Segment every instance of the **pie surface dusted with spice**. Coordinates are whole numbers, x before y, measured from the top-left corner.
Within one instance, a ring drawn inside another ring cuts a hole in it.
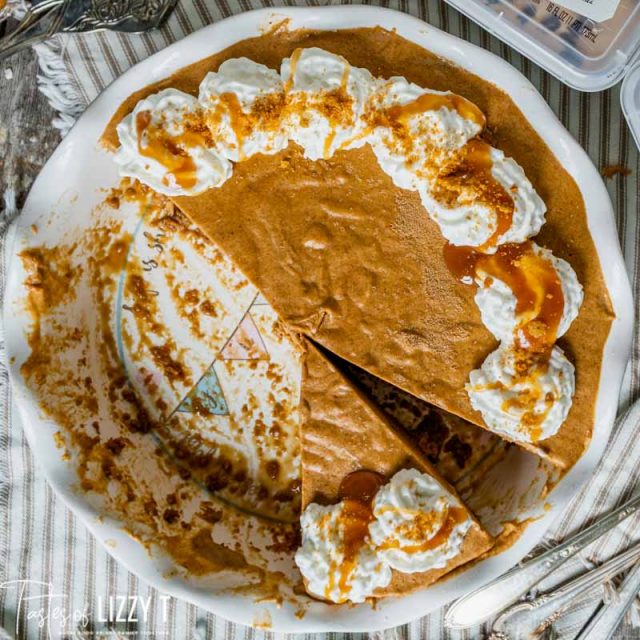
[[[461,417],[543,457],[566,471],[580,457],[591,437],[602,354],[613,316],[579,189],[508,96],[493,85],[391,33],[379,28],[329,32],[279,30],[239,43],[131,96],[117,111],[102,138],[125,174],[168,196],[222,250],[255,285],[290,330],[303,335],[326,350],[413,395]],[[354,412],[371,412],[370,451],[387,438],[395,454],[384,460],[366,456],[340,426],[334,394],[351,386],[324,351],[308,347],[307,379],[314,401],[307,407],[311,420],[302,433],[303,542],[297,561],[312,596],[344,601],[329,572],[318,569],[334,548],[347,545],[340,514],[353,506],[339,489],[353,471],[381,478],[359,522],[364,527],[347,583],[354,601],[423,586],[454,566],[484,552],[491,543],[457,497],[431,470],[352,388]],[[334,416],[335,426],[319,430],[317,446],[327,447],[324,473],[314,473],[304,444],[317,415]],[[396,531],[392,515],[406,507],[420,514],[422,538],[412,545],[412,525],[400,523],[410,533],[389,543],[388,530]],[[451,528],[448,513],[466,513],[467,530]],[[452,540],[466,539],[459,556],[445,557]],[[449,536],[432,550],[426,542],[449,527]],[[393,503],[397,495],[414,497],[409,507]],[[324,367],[326,378],[309,374]],[[379,582],[358,579],[371,573]]]

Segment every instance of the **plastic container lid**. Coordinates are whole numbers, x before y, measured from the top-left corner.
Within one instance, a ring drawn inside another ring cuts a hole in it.
[[[636,64],[627,74],[621,87],[621,99],[622,109],[630,128],[638,148],[640,149],[640,64]]]
[[[571,87],[579,90],[592,92],[606,89],[617,83],[638,56],[640,45],[640,0],[566,0],[561,4],[547,0],[445,0],[451,5]]]

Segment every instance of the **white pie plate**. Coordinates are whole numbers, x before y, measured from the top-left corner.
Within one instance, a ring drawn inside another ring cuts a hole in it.
[[[100,199],[99,188],[115,177],[115,170],[96,142],[118,105],[134,91],[241,40],[262,34],[269,25],[288,17],[289,27],[328,30],[381,25],[499,86],[508,93],[576,181],[586,202],[589,228],[595,242],[607,286],[616,315],[604,353],[602,378],[597,395],[595,429],[590,447],[567,476],[557,486],[547,500],[549,507],[543,516],[531,524],[512,548],[473,567],[462,575],[406,597],[384,601],[376,607],[330,607],[317,603],[299,620],[291,608],[266,605],[272,630],[294,632],[375,630],[409,622],[482,585],[514,565],[539,542],[545,532],[592,473],[606,445],[616,413],[619,390],[631,343],[633,312],[631,292],[617,236],[611,202],[599,174],[583,150],[566,131],[538,92],[518,71],[495,55],[443,32],[411,16],[379,7],[341,7],[264,9],[240,14],[209,26],[164,49],[126,72],[92,103],[50,159],[34,185],[15,228],[17,239],[28,237],[30,225],[65,201],[68,205],[65,215],[91,209]],[[159,589],[233,621],[251,625],[255,605],[244,596],[211,593],[176,578],[166,578],[167,561],[149,556],[140,543],[123,532],[117,522],[100,518],[88,501],[70,489],[77,478],[56,449],[51,424],[44,419],[33,396],[27,390],[17,365],[10,366],[10,375],[26,433],[39,466],[55,490],[103,544],[109,553],[130,570]],[[15,303],[23,293],[22,282],[24,272],[17,257],[10,255],[4,314],[7,349],[12,362],[21,363],[28,353],[24,335],[30,319],[16,312]]]

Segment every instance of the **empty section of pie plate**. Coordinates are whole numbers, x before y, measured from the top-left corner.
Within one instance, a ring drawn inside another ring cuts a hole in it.
[[[287,521],[297,519],[297,501],[292,499],[299,477],[299,438],[300,352],[272,310],[231,262],[172,206],[162,200],[162,206],[148,206],[136,228],[118,284],[116,299],[116,343],[134,389],[157,425],[154,432],[178,465],[190,471],[192,478],[224,500],[244,510]]]
[[[277,327],[277,319],[233,269],[221,269],[217,298],[244,308],[235,323],[222,325],[219,349],[211,355],[177,319],[176,305],[155,307],[142,298],[125,301],[122,287],[138,258],[137,234],[153,228],[154,215],[167,216],[166,208],[137,193],[132,201],[110,195],[105,204],[88,211],[76,227],[63,225],[66,221],[47,215],[17,237],[15,272],[20,270],[21,294],[12,300],[14,308],[23,312],[27,349],[14,363],[54,438],[47,459],[54,462],[56,478],[68,477],[64,495],[83,504],[142,542],[134,566],[152,551],[167,580],[180,579],[218,593],[237,587],[254,596],[296,599],[293,589],[300,579],[292,557],[296,542],[297,486],[299,481],[297,403],[300,369],[298,350]],[[166,358],[156,363],[143,347],[168,345],[174,362],[169,371],[185,370],[178,378],[186,392],[167,375]],[[127,306],[150,323],[144,341],[121,312]],[[268,431],[279,406],[285,418],[278,421],[278,447],[256,428],[261,419]],[[168,256],[183,240],[177,223],[162,237]],[[262,341],[257,360],[243,329],[250,314],[253,320],[252,339]],[[158,407],[175,401],[175,422],[168,422]],[[202,385],[212,367],[220,365],[218,384]],[[195,286],[199,282],[196,267],[186,279]],[[225,395],[224,402],[212,400],[215,391]],[[66,213],[75,206],[67,200],[61,206]],[[166,321],[174,323],[164,332],[160,326]],[[158,237],[148,244],[157,252]],[[253,408],[244,416],[242,409],[245,403]],[[197,266],[197,253],[189,254]],[[148,377],[140,377],[145,366]],[[207,328],[213,337],[216,327]]]

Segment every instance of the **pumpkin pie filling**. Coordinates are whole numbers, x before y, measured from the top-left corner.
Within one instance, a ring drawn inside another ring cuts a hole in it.
[[[353,601],[404,594],[431,584],[450,571],[489,550],[493,542],[454,491],[400,429],[363,395],[326,355],[307,341],[301,392],[302,543],[296,557],[310,594],[334,602]],[[415,483],[427,490],[420,503],[406,499]]]
[[[284,94],[274,89],[248,106],[227,93],[219,93],[219,108],[188,116],[183,131],[167,139],[156,133],[151,117],[134,112],[135,129],[148,132],[137,150],[164,165],[170,177],[161,181],[175,202],[252,280],[287,324],[334,353],[414,395],[496,432],[568,469],[578,459],[590,439],[602,351],[613,316],[577,186],[507,96],[491,84],[380,28],[343,32],[278,32],[240,43],[132,96],[120,108],[103,136],[108,147],[117,148],[116,126],[142,98],[171,89],[194,96],[205,74],[242,57],[266,66],[265,77],[288,59]],[[344,66],[334,87],[320,87],[316,93],[295,92],[297,75],[314,46],[344,57]],[[335,487],[322,496],[340,504],[352,527],[350,562],[373,520],[372,501],[345,496]],[[199,190],[189,150],[197,146],[222,157],[218,183]],[[507,288],[512,311],[497,330],[486,322],[479,296],[491,296],[498,284]],[[455,113],[464,122],[443,143],[429,118],[415,120],[427,111]],[[464,246],[442,221],[443,213],[464,211],[474,209],[464,222],[476,246]],[[303,136],[285,146],[281,131],[291,119],[304,129],[318,118],[318,142]],[[328,462],[323,474],[308,475],[303,453],[303,495],[324,482],[321,475],[344,479]],[[244,144],[256,129],[270,134],[261,152],[245,153]],[[211,135],[226,117],[230,151],[220,151]],[[350,445],[338,428],[324,434],[327,451]],[[454,528],[460,507],[453,507],[434,538]],[[382,79],[368,99],[363,98],[369,69]],[[493,219],[478,231],[475,221],[487,210]],[[493,412],[510,415],[508,422],[491,423]],[[362,467],[379,473],[380,459]],[[372,132],[380,130],[386,132],[369,145]],[[417,143],[416,126],[429,144]],[[398,169],[391,167],[400,155],[405,160]],[[375,596],[395,588],[378,587]],[[371,427],[371,442],[381,436]],[[414,550],[430,544],[420,540]]]

